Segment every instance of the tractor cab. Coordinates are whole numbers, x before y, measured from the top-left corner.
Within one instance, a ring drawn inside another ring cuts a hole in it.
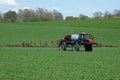
[[[86,39],[91,39],[91,36],[88,34],[80,34],[79,37],[79,39],[83,39],[81,40]]]
[[[92,35],[88,33],[83,32],[79,34],[79,38],[82,39],[93,39]]]

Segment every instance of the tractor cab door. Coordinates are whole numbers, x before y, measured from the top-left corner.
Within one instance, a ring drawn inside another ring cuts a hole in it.
[[[79,38],[78,38],[81,43],[85,42],[84,41],[84,39],[83,34],[79,34]]]

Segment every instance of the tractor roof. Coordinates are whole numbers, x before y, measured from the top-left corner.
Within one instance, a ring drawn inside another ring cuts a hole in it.
[[[84,32],[79,33],[82,34],[88,34],[90,33]]]

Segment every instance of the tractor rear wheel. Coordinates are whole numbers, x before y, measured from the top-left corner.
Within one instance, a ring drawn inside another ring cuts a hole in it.
[[[79,51],[79,45],[76,43],[72,45],[72,50],[75,51]]]
[[[59,50],[62,51],[66,51],[66,44],[65,43],[61,43],[59,46]]]

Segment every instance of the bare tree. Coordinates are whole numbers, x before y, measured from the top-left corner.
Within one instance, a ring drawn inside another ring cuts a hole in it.
[[[63,15],[59,12],[57,10],[53,10],[54,21],[55,20],[63,20]]]
[[[112,16],[112,15],[109,11],[105,11],[104,16],[104,18],[111,18]]]
[[[94,13],[93,12],[93,16],[95,19],[100,18],[101,18],[103,13],[99,11]]]
[[[19,9],[17,15],[17,20],[15,21],[19,22],[23,22],[24,15],[23,14],[23,10],[21,9]]]
[[[116,9],[117,10],[114,10],[113,14],[115,15],[113,16],[120,17],[120,10]]]
[[[30,18],[31,14],[29,9],[24,9],[23,12],[23,21],[28,22],[30,21]]]
[[[36,11],[36,15],[38,16],[40,20],[44,20],[46,16],[45,15],[45,9],[41,8],[38,8]]]

